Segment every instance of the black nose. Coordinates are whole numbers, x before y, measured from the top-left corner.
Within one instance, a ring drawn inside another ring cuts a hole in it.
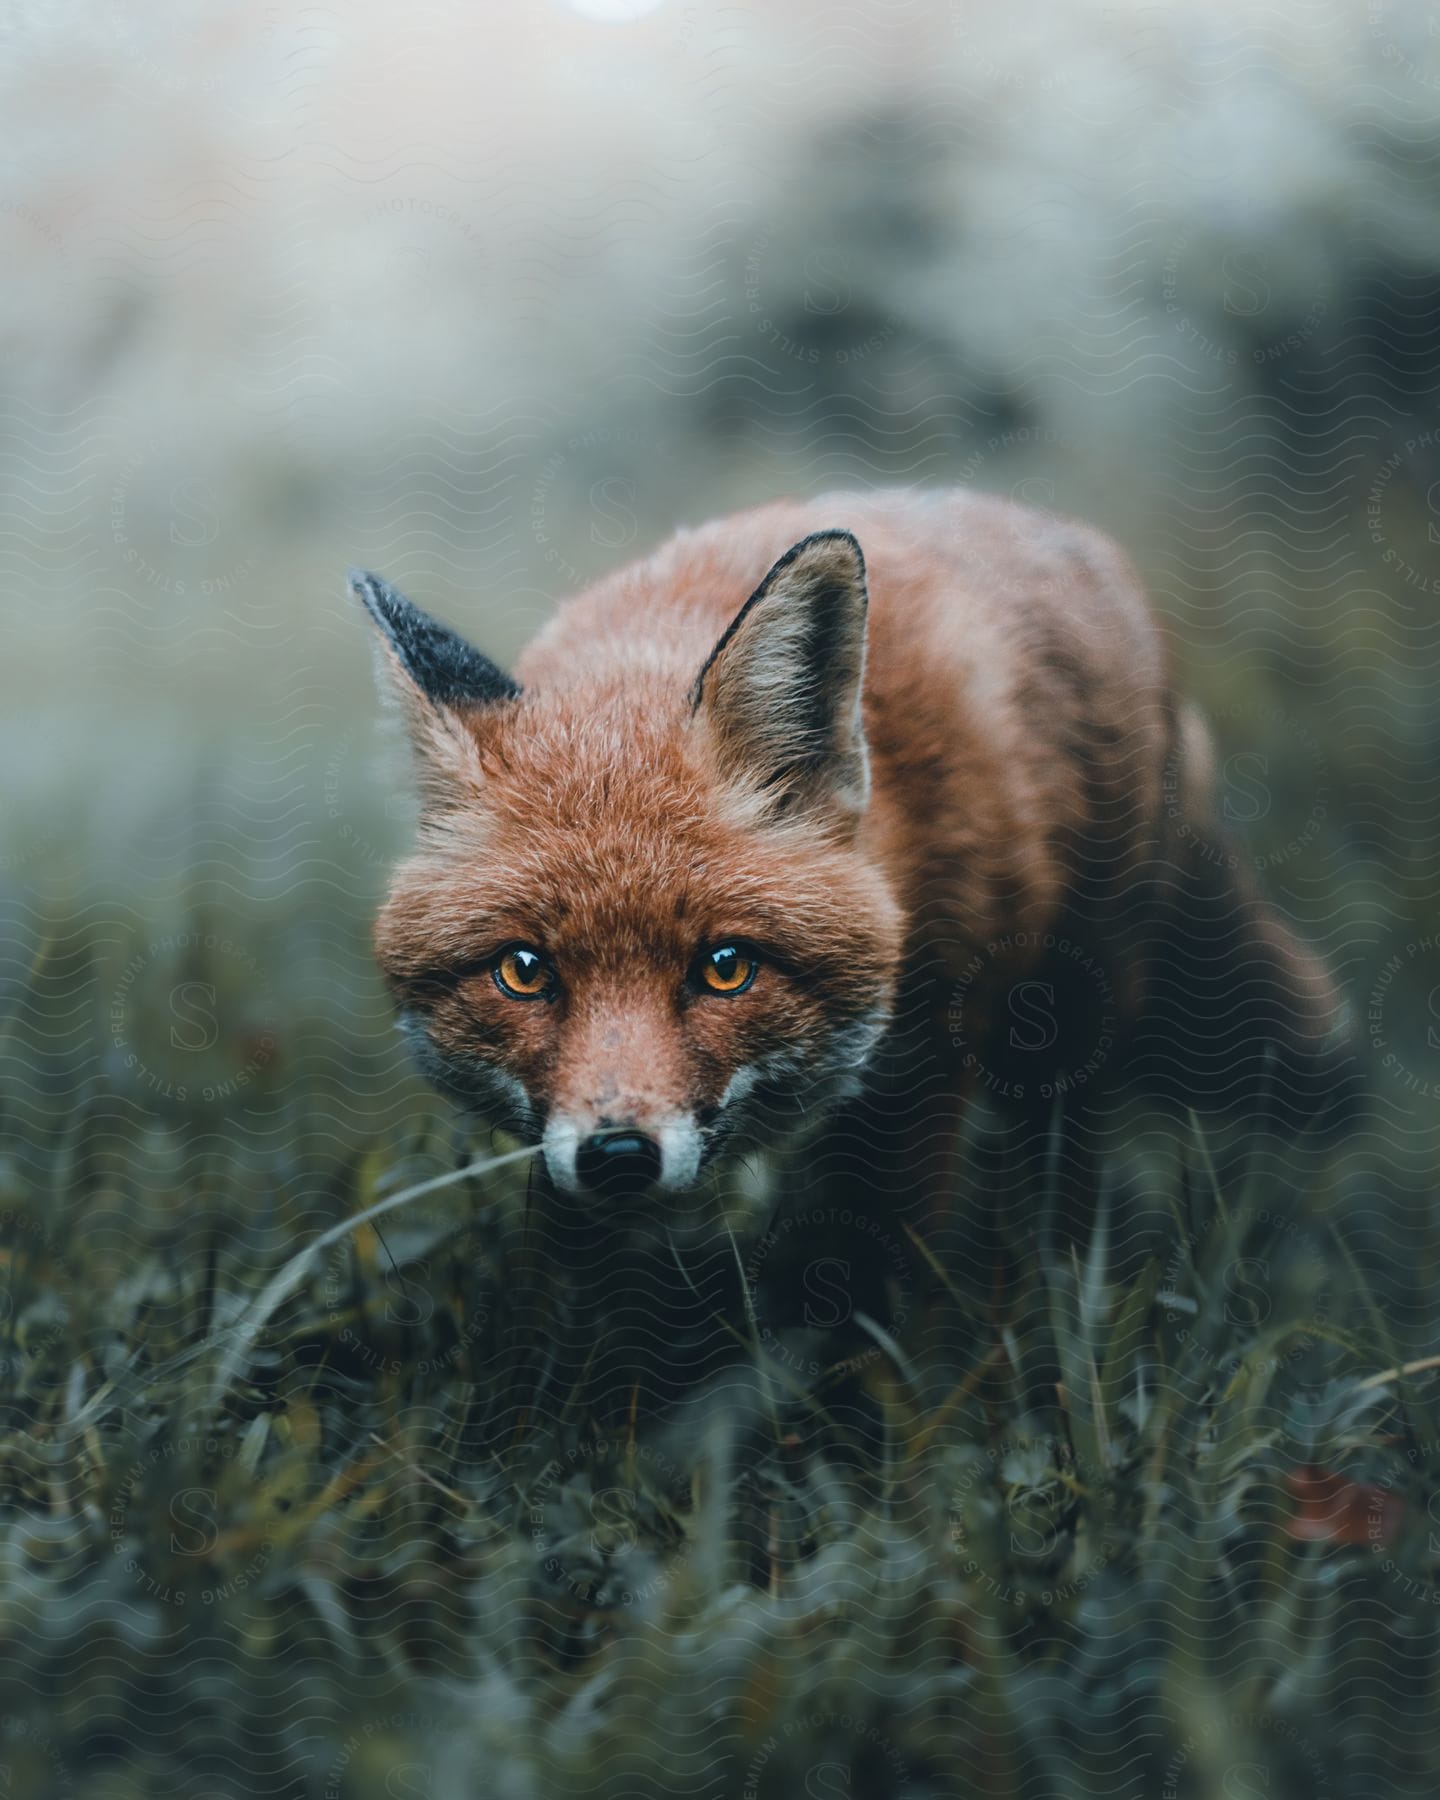
[[[658,1179],[661,1167],[660,1146],[646,1134],[631,1128],[598,1131],[581,1142],[577,1154],[577,1178],[582,1187],[592,1191],[616,1194],[648,1187]]]

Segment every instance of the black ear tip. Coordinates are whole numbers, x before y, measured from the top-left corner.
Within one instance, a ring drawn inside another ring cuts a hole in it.
[[[351,593],[361,600],[404,670],[425,697],[435,703],[453,707],[485,704],[518,697],[521,690],[509,677],[459,635],[430,617],[382,578],[368,571],[352,568],[347,577]]]
[[[398,596],[382,578],[369,571],[356,567],[347,571],[347,586],[351,595],[360,600],[377,619],[382,618],[389,612]]]
[[[823,544],[832,544],[854,556],[864,566],[864,557],[862,547],[854,532],[847,528],[836,527],[823,530],[812,534],[802,542],[807,546],[817,546]]]

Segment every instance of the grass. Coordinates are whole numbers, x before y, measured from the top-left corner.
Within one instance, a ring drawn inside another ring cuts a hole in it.
[[[791,1303],[810,1251],[770,1238],[595,1246],[579,1228],[538,1231],[527,1161],[473,1143],[396,1068],[379,1083],[387,1103],[299,1152],[255,1126],[227,1137],[212,1113],[154,1112],[33,1080],[5,1169],[0,1752],[14,1794],[362,1796],[794,1795],[1367,1795],[1433,1791],[1439,1448],[1432,1375],[1385,1376],[1417,1342],[1392,1294],[1376,1297],[1364,1237],[1351,1244],[1345,1152],[1210,1137],[1196,1126],[1137,1117],[1110,1152],[1094,1227],[1066,1237],[1051,1145],[1021,1145],[998,1117],[974,1120],[970,1185],[945,1232],[885,1237],[882,1276],[819,1331]],[[95,946],[54,941],[28,971],[32,996],[90,964]],[[282,1122],[298,1104],[294,1058],[267,1078]],[[144,1059],[163,1059],[160,1021],[138,1012],[128,1028]],[[330,1118],[318,1065],[308,1073],[315,1115]]]
[[[1100,1177],[1081,1193],[1065,1142],[977,1108],[951,1219],[937,1232],[892,1217],[848,1226],[783,1207],[726,1230],[612,1233],[538,1205],[529,1161],[469,1130],[409,1072],[365,940],[387,847],[383,822],[349,810],[326,838],[221,850],[220,810],[202,795],[213,859],[186,871],[170,820],[126,837],[138,884],[91,890],[64,861],[26,866],[36,903],[11,912],[0,971],[0,1767],[13,1796],[470,1797],[663,1796],[925,1800],[929,1796],[1319,1797],[1434,1793],[1440,1601],[1440,1407],[1431,1359],[1440,1240],[1415,1114],[1333,1145],[1257,1138],[1239,1121],[1161,1119],[1132,1102],[1088,1129]]]

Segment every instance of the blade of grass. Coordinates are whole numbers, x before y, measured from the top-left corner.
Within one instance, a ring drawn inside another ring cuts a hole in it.
[[[1194,1144],[1199,1152],[1204,1169],[1209,1181],[1214,1202],[1222,1224],[1228,1227],[1229,1217],[1220,1181],[1198,1113],[1193,1108],[1188,1110]]]
[[[1440,1368],[1440,1356],[1430,1356],[1390,1368],[1360,1380],[1356,1384],[1356,1391],[1367,1391],[1379,1388],[1392,1381]]]
[[[1099,1400],[1103,1417],[1108,1421],[1118,1410],[1125,1380],[1133,1366],[1142,1342],[1143,1329],[1153,1307],[1162,1269],[1161,1259],[1157,1256],[1151,1258],[1120,1303],[1110,1334],[1100,1382]]]
[[[948,1275],[943,1266],[923,1238],[907,1223],[902,1223],[902,1229],[944,1287],[950,1298],[959,1305],[966,1305],[965,1300]]]
[[[220,1404],[275,1310],[302,1284],[317,1255],[361,1226],[412,1201],[474,1177],[536,1156],[538,1147],[526,1148],[471,1164],[414,1185],[384,1199],[323,1232],[283,1265],[240,1319],[224,1333],[229,1339],[220,1357],[205,1398],[205,1409],[208,1415]]]
[[[917,1399],[924,1395],[916,1374],[893,1337],[866,1313],[857,1310],[853,1315],[854,1323],[871,1338],[890,1360],[910,1386]]]
[[[775,1406],[772,1383],[777,1383],[795,1399],[808,1405],[816,1417],[832,1427],[836,1421],[811,1388],[807,1388],[786,1370],[765,1357],[758,1339],[758,1324],[747,1294],[745,1302],[747,1320],[751,1323],[753,1334],[748,1338],[722,1313],[712,1310],[709,1316],[716,1325],[738,1345],[750,1353],[763,1383],[767,1407],[777,1442],[781,1441],[779,1416]],[[682,1262],[672,1236],[667,1233],[673,1258],[680,1273],[697,1297],[700,1293]],[[732,1234],[731,1242],[738,1261],[739,1251]]]
[[[1007,1354],[1003,1344],[995,1344],[940,1404],[914,1436],[911,1446],[911,1455],[919,1457],[936,1433],[978,1388],[988,1371]]]
[[[1418,1420],[1422,1428],[1419,1435],[1432,1442],[1436,1436],[1433,1414],[1408,1379],[1406,1366],[1396,1352],[1396,1346],[1388,1321],[1360,1267],[1348,1242],[1336,1223],[1331,1220],[1331,1232],[1340,1249],[1356,1286],[1370,1314],[1377,1337],[1394,1369],[1398,1395],[1413,1420]]]

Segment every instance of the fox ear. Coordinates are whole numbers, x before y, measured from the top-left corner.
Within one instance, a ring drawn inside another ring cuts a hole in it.
[[[463,725],[464,716],[473,710],[518,697],[521,691],[513,680],[460,636],[428,616],[382,578],[358,569],[349,574],[350,591],[364,604],[380,633],[380,647],[390,690],[400,703],[416,753],[422,787],[438,797],[458,779],[475,774],[475,747]]]
[[[857,540],[847,531],[833,529],[806,537],[777,561],[716,645],[691,691],[694,714],[707,718],[723,767],[747,786],[764,791],[776,812],[792,804],[828,806],[858,815],[869,797],[868,761],[861,708],[865,659],[867,598],[864,558]]]

